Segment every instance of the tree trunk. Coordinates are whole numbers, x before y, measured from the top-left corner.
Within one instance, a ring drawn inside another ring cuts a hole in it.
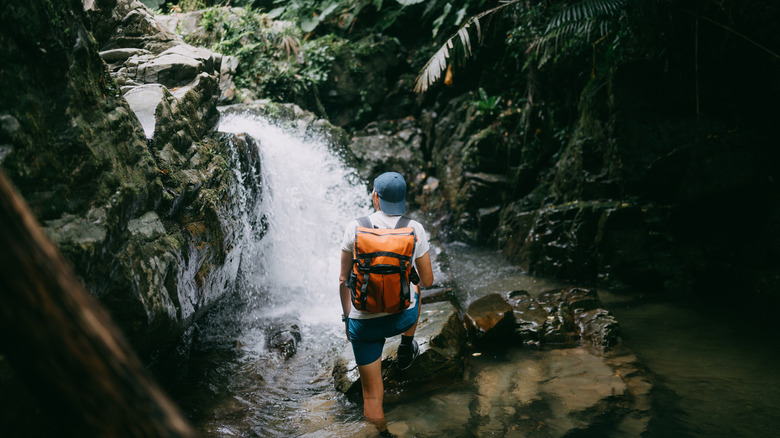
[[[0,169],[0,286],[0,349],[4,353],[18,375],[58,426],[54,428],[66,436],[144,437],[189,437],[197,435],[174,405],[152,380],[150,375],[96,298],[88,293],[69,265],[46,235],[24,201]]]

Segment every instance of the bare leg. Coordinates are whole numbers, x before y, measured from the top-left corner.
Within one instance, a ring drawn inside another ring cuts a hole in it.
[[[416,290],[417,296],[417,310],[418,308],[417,315],[417,319],[414,324],[410,329],[403,333],[404,336],[414,336],[416,329],[417,323],[419,320],[419,318],[421,310],[421,295],[419,289],[417,285],[413,285],[414,289]]]
[[[364,415],[367,420],[376,426],[378,431],[382,431],[387,429],[387,425],[383,409],[383,384],[381,370],[381,358],[367,365],[358,366],[358,370],[360,375],[363,393],[364,411]]]

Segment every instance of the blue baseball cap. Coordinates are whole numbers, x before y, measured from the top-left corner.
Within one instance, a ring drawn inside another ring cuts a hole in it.
[[[406,211],[406,205],[405,201],[406,191],[406,183],[403,176],[396,172],[386,172],[377,177],[374,181],[374,191],[378,194],[380,207],[382,211],[389,215],[403,215]]]

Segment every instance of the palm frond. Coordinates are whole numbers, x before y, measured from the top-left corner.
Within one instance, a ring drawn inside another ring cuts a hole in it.
[[[627,4],[627,0],[582,0],[564,7],[551,18],[543,34],[531,41],[525,53],[536,52],[538,66],[543,65],[550,57],[550,52],[556,52],[558,48],[558,41],[562,39],[567,40],[573,39],[588,40],[594,35],[594,29],[598,29],[596,37],[602,37],[610,32],[610,18],[618,14]]]
[[[477,39],[481,39],[481,28],[479,20],[504,8],[513,4],[517,3],[522,0],[512,0],[473,16],[459,28],[457,32],[448,38],[435,54],[429,59],[416,78],[414,90],[417,93],[425,92],[431,85],[441,78],[442,73],[447,69],[449,58],[450,60],[451,50],[455,47],[453,43],[457,37],[461,44],[466,58],[473,55],[469,33],[472,23],[476,31]]]
[[[585,21],[589,21],[598,18],[616,15],[626,3],[626,0],[584,0],[570,5],[564,8],[553,17],[548,24],[546,32],[547,32],[568,22]]]

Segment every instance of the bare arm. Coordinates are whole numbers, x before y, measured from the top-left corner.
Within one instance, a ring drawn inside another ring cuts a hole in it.
[[[434,278],[433,274],[432,269],[431,261],[429,252],[426,252],[424,255],[415,260],[415,264],[420,280],[418,287],[422,288],[427,287],[433,284]]]
[[[339,292],[341,301],[343,316],[349,316],[351,308],[351,294],[348,286],[347,285],[347,281],[352,265],[352,252],[341,250],[341,258],[339,282]],[[349,340],[348,327],[347,329],[347,339]]]

